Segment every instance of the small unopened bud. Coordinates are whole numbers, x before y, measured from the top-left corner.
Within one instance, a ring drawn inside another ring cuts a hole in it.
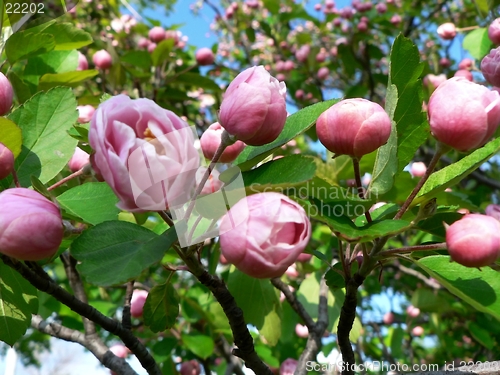
[[[0,117],[8,113],[12,105],[13,97],[13,88],[11,84],[7,78],[4,74],[0,72]]]
[[[3,143],[0,143],[0,180],[5,178],[11,174],[14,170],[14,156],[11,150],[4,145]]]

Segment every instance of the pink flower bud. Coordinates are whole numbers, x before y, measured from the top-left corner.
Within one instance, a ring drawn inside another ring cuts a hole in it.
[[[142,316],[143,314],[143,310],[148,294],[148,292],[144,290],[134,290],[132,296],[130,304],[130,308],[131,316],[134,317],[138,318]]]
[[[307,338],[309,335],[309,331],[307,326],[301,324],[297,324],[295,328],[295,332],[298,337],[303,338]]]
[[[53,256],[57,251],[62,241],[63,233],[62,217],[58,206],[37,192],[26,188],[11,188],[0,193],[0,252],[15,259],[36,261]]]
[[[78,122],[84,124],[82,123],[86,123],[90,122],[95,111],[94,107],[90,105],[86,105],[82,106],[77,106],[77,109],[79,112]]]
[[[181,375],[200,375],[201,371],[201,368],[199,363],[195,360],[189,360],[191,361],[184,362],[181,364],[180,371],[179,371]]]
[[[221,142],[221,138],[223,131],[223,129],[220,124],[217,122],[209,126],[209,127],[203,134],[200,139],[200,144],[204,155],[207,159],[211,160],[215,154]],[[227,147],[224,151],[219,160],[219,162],[224,163],[229,163],[235,160],[245,147],[245,143],[241,141],[236,141],[235,143]]]
[[[491,204],[487,206],[485,210],[486,215],[487,215],[496,219],[500,221],[500,205]]]
[[[322,52],[324,51],[320,52],[316,55],[316,61],[320,63],[324,62],[325,61],[327,56],[326,52]]]
[[[383,323],[389,325],[393,323],[394,321],[394,314],[391,312],[387,312],[383,317]]]
[[[319,3],[317,3],[314,5],[314,9],[317,11],[321,11],[322,5]]]
[[[220,172],[214,169],[211,173],[202,190],[200,195],[211,194],[221,189],[223,183],[219,180]],[[204,175],[207,168],[205,167],[200,167],[196,173],[196,184],[199,185]]]
[[[425,163],[421,162],[415,162],[411,164],[410,171],[413,177],[420,177],[424,176],[427,170]]]
[[[448,22],[440,25],[437,30],[437,35],[438,33],[439,37],[445,40],[449,40],[453,39],[456,35],[457,33],[455,25],[452,23]]]
[[[246,69],[242,72],[231,82],[226,91],[220,109],[219,120],[221,125],[232,135],[249,145],[257,146],[269,143],[275,140],[282,131],[286,121],[287,115],[285,97],[286,99],[286,85],[270,75],[263,66],[257,66]]]
[[[297,259],[298,262],[302,262],[304,263],[309,261],[312,257],[312,255],[307,253],[301,253]]]
[[[500,86],[500,47],[491,50],[489,54],[482,59],[481,64],[481,70],[485,78],[488,82],[494,86]]]
[[[428,107],[429,124],[434,137],[438,140],[460,151],[468,151],[484,145],[494,133],[500,123],[500,94],[495,91],[490,91],[485,87],[469,81],[463,78],[456,77],[448,80],[439,86],[430,97]]]
[[[424,332],[424,331],[423,327],[419,326],[417,326],[412,329],[412,335],[415,336],[421,336]]]
[[[500,255],[500,222],[494,218],[489,216],[477,214],[468,214],[448,227],[446,231],[446,240],[447,246],[451,259],[467,267],[479,267],[486,266],[494,262]]]
[[[451,62],[448,58],[444,57],[439,60],[439,65],[444,68],[447,68],[451,66]]]
[[[328,78],[329,74],[330,73],[328,68],[326,67],[322,67],[318,70],[317,74],[317,78],[321,80],[326,80],[324,79]]]
[[[420,309],[415,307],[416,306],[410,305],[406,310],[407,313],[410,317],[415,318],[420,314]]]
[[[335,6],[335,4],[334,0],[325,0],[325,7],[328,9],[333,9]]]
[[[211,49],[204,47],[205,48],[201,48],[196,52],[195,57],[198,64],[198,65],[202,66],[211,65],[215,62],[215,58],[214,54]]]
[[[155,50],[157,46],[157,44],[152,42],[148,45],[147,49],[149,53],[153,53],[154,49]]]
[[[279,375],[293,375],[297,366],[298,362],[297,360],[291,358],[287,358],[281,365],[279,371]]]
[[[375,150],[387,142],[391,131],[391,122],[389,117],[381,106],[373,102],[364,99],[356,98],[341,101],[331,107],[320,115],[317,121],[316,127],[318,138],[325,147],[332,152],[338,155],[349,155],[358,158]]]
[[[138,47],[142,49],[146,49],[151,43],[152,42],[148,39],[144,37],[141,37],[138,41]]]
[[[11,150],[8,148],[2,143],[0,143],[0,180],[5,178],[11,174],[14,170],[14,166],[15,160],[14,156]]]
[[[13,88],[11,84],[7,78],[4,74],[0,72],[0,117],[8,113],[12,105],[13,99]]]
[[[474,64],[474,62],[472,59],[468,58],[464,58],[458,65],[459,69],[470,70],[471,70]]]
[[[471,72],[468,70],[460,69],[455,72],[454,77],[462,77],[472,82],[473,80],[473,76]]]
[[[100,104],[91,120],[89,134],[89,143],[94,150],[92,167],[98,171],[120,199],[118,205],[120,209],[135,212],[157,211],[166,209],[170,203],[184,198],[195,183],[194,176],[199,165],[199,155],[194,145],[194,138],[191,130],[187,124],[172,112],[162,108],[149,99],[140,99],[132,100],[124,95],[117,95]],[[153,180],[150,175],[156,176]]]
[[[385,3],[381,2],[380,1],[375,7],[378,13],[381,14],[385,13],[387,10],[387,5]]]
[[[303,90],[300,89],[295,92],[295,98],[298,100],[303,100],[305,94]]]
[[[227,214],[222,218],[220,226],[220,236],[221,252],[229,262],[233,264],[241,271],[255,278],[272,278],[281,276],[291,264],[295,262],[308,243],[311,233],[311,224],[303,208],[286,196],[278,193],[268,192],[249,196],[241,200],[231,208]]]
[[[297,271],[296,266],[297,265],[293,264],[289,266],[285,272],[285,276],[286,275],[290,278],[295,278],[299,276],[299,272]]]
[[[390,22],[392,24],[395,26],[397,26],[401,23],[402,19],[400,15],[398,14],[396,14],[391,17]]]
[[[94,54],[92,58],[94,65],[98,68],[103,70],[108,69],[112,66],[112,58],[110,54],[105,50],[99,50]]]
[[[496,18],[490,25],[488,29],[488,36],[492,43],[499,45],[500,43],[500,18]]]
[[[166,32],[163,28],[159,26],[156,26],[149,30],[148,36],[151,41],[155,43],[158,43],[166,39]]]
[[[307,44],[302,46],[295,52],[295,56],[298,61],[303,63],[304,62],[306,61],[310,53],[310,46]]]
[[[257,0],[248,0],[245,3],[249,8],[253,9],[257,9],[259,6],[259,1]]]
[[[368,24],[365,22],[360,22],[357,24],[357,28],[359,32],[366,32],[368,29]]]
[[[114,355],[120,358],[127,358],[130,352],[130,350],[125,346],[121,344],[114,344],[116,345],[112,345],[109,349]]]
[[[86,56],[84,55],[79,51],[78,52],[78,65],[77,70],[79,71],[88,69],[88,62]]]
[[[73,172],[75,172],[79,170],[89,163],[89,154],[78,147],[77,147],[72,157],[68,163],[68,165],[69,169]]]
[[[446,82],[447,78],[445,74],[435,75],[433,74],[429,74],[424,77],[423,82],[426,86],[428,86],[431,91],[434,91],[440,84]]]

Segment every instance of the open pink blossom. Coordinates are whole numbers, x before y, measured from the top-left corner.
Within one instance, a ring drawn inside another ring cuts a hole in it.
[[[89,134],[90,145],[95,151],[92,160],[92,166],[110,186],[120,199],[117,207],[133,212],[159,211],[163,210],[180,200],[179,204],[187,201],[186,195],[195,184],[194,176],[199,165],[199,155],[194,145],[194,138],[191,130],[187,124],[172,112],[162,108],[149,99],[139,99],[133,100],[124,95],[118,95],[102,103],[97,109],[92,119]]]
[[[220,234],[221,252],[229,262],[233,264],[241,271],[253,277],[260,278],[272,278],[281,276],[297,259],[308,243],[311,233],[311,224],[303,208],[285,195],[273,192],[267,192],[249,196],[241,200],[231,208],[227,214],[222,218],[220,226]]]

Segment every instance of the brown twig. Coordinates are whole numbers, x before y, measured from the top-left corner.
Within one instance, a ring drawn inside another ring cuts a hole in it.
[[[24,278],[37,289],[52,296],[78,314],[90,320],[99,325],[107,331],[120,337],[123,342],[136,356],[145,370],[151,375],[161,375],[161,371],[155,361],[146,348],[130,331],[126,329],[118,322],[105,316],[93,307],[87,304],[82,302],[74,296],[66,291],[53,281],[41,276],[34,272],[23,263],[1,254],[1,259],[5,264],[14,269]]]
[[[91,352],[104,366],[117,373],[123,375],[138,375],[125,360],[116,356],[101,342],[90,340],[84,333],[66,327],[54,322],[48,322],[38,315],[33,315],[32,317],[31,324],[32,328],[56,338],[71,342],[77,343],[83,346]]]
[[[124,305],[122,316],[122,324],[124,328],[129,330],[132,328],[131,319],[131,300],[134,289],[134,280],[131,281],[127,283],[125,296]]]

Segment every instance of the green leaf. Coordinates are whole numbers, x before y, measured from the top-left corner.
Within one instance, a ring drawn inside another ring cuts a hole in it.
[[[0,142],[4,144],[14,155],[15,158],[20,154],[21,150],[22,141],[22,137],[21,128],[17,127],[15,123],[4,117],[0,117]]]
[[[179,312],[179,297],[174,287],[169,283],[165,283],[154,287],[150,290],[144,306],[143,316],[145,325],[149,327],[155,333],[169,329],[174,325]]]
[[[339,263],[334,264],[333,269],[328,270],[326,274],[325,275],[326,283],[331,290],[333,291],[337,290],[341,288],[345,288],[345,281],[344,277],[337,271],[342,271],[342,266],[340,262]]]
[[[437,280],[453,294],[471,305],[478,310],[490,314],[500,321],[500,279],[497,272],[487,266],[480,269],[466,267],[454,262],[450,262],[450,256],[436,255],[425,257],[415,262],[419,266],[431,276]]]
[[[272,14],[276,14],[276,15],[280,13],[280,1],[276,0],[263,0],[264,5],[265,9],[269,10]]]
[[[364,226],[358,227],[349,217],[345,216],[343,207],[336,205],[332,205],[322,202],[315,205],[307,201],[297,200],[304,208],[309,217],[313,218],[329,226],[333,232],[339,233],[344,240],[351,242],[366,242],[371,241],[379,237],[389,235],[394,235],[408,229],[412,224],[404,220],[392,220],[374,221]],[[364,209],[361,205],[358,214],[364,213]],[[356,207],[350,209],[356,211]]]
[[[398,327],[392,329],[391,333],[390,334],[390,341],[391,353],[394,358],[401,358],[403,355],[403,341],[405,336],[405,332],[402,328],[398,326]]]
[[[73,23],[55,23],[42,31],[47,34],[51,34],[54,38],[55,42],[55,50],[71,50],[78,49],[93,43],[93,39],[91,35],[85,31],[80,28],[76,27]]]
[[[56,88],[47,92],[40,92],[9,115],[9,118],[21,128],[23,135],[23,145],[21,153],[16,160],[16,168],[19,180],[22,186],[31,186],[30,175],[36,175],[42,183],[46,183],[56,176],[66,165],[72,156],[78,142],[67,134],[78,117],[76,109],[77,103],[71,88]]]
[[[8,78],[12,85],[16,96],[21,104],[28,100],[32,95],[31,89],[36,90],[36,86],[31,86],[30,88],[30,83],[25,80],[21,79],[18,75],[11,70],[7,73]]]
[[[112,220],[117,220],[117,216],[120,211],[116,206],[118,199],[107,183],[103,182],[93,182],[80,185],[66,191],[57,197],[58,202],[62,208],[72,215],[80,218],[84,221],[93,225],[96,225],[102,222]]]
[[[388,86],[386,97],[386,110],[391,120],[391,133],[387,143],[379,148],[376,156],[374,168],[372,174],[372,178],[368,190],[368,194],[376,193],[377,194],[383,194],[390,190],[394,183],[394,178],[397,172],[398,165],[397,152],[397,130],[394,117],[394,113],[397,103],[398,95],[396,86],[392,84]]]
[[[5,47],[7,58],[11,64],[22,59],[25,59],[34,55],[46,53],[54,49],[55,45],[55,40],[53,36],[49,34],[41,33],[35,34],[28,31],[21,31],[13,34],[6,42]]]
[[[429,128],[422,110],[422,103],[423,97],[421,80],[419,78],[423,71],[424,64],[420,62],[420,54],[417,48],[410,39],[406,38],[400,34],[394,42],[391,50],[389,82],[386,98],[386,110],[396,127],[391,133],[388,143],[379,149],[371,183],[369,189],[371,193],[375,191],[379,194],[384,194],[392,188],[395,175],[401,172],[414,156],[416,151],[427,138],[429,134]]]
[[[470,32],[464,37],[463,42],[463,48],[469,52],[472,57],[478,60],[482,60],[490,51],[492,47],[492,43],[488,36],[488,28],[479,28]]]
[[[160,236],[147,229],[131,223],[120,221],[106,221],[83,232],[71,245],[71,254],[81,262],[77,267],[89,283],[102,286],[106,286],[124,283],[140,275],[143,270],[162,259],[163,255],[178,238],[173,227]]]
[[[167,39],[162,41],[156,46],[156,47],[151,55],[153,66],[158,67],[170,58],[170,52],[172,51],[174,44],[174,39]]]
[[[148,70],[151,68],[152,63],[151,54],[146,51],[129,51],[124,55],[120,58],[122,62],[130,64],[137,67],[141,69]]]
[[[257,168],[241,173],[247,190],[252,193],[264,191],[269,191],[274,188],[282,193],[284,187],[294,186],[311,180],[314,176],[316,171],[316,166],[314,158],[300,155],[292,155],[265,163]]]
[[[449,309],[450,307],[447,301],[441,294],[431,290],[427,288],[418,288],[414,293],[411,299],[411,304],[424,312],[443,312]]]
[[[243,171],[248,170],[273,152],[276,148],[280,147],[296,137],[298,135],[303,133],[313,126],[318,118],[322,113],[333,105],[339,101],[336,99],[330,100],[314,104],[303,109],[289,116],[286,121],[284,129],[276,140],[268,144],[261,146],[247,146],[239,156],[234,163]]]
[[[100,73],[96,70],[85,70],[81,71],[68,72],[55,74],[45,74],[40,78],[39,83],[39,90],[47,90],[53,87],[60,86],[67,86],[74,87],[80,84],[86,80],[94,77]]]
[[[319,271],[308,275],[301,284],[297,292],[297,298],[299,302],[301,302],[306,310],[314,320],[317,320],[318,314],[318,306],[321,275]],[[336,332],[340,315],[340,311],[344,301],[345,297],[343,290],[338,290],[334,292],[330,290],[328,294],[328,308],[329,322],[327,330],[332,332]],[[357,317],[350,333],[350,341],[355,342],[360,335],[361,327],[360,321]]]
[[[201,75],[196,73],[187,72],[189,73],[184,73],[177,76],[174,82],[178,82],[191,84],[197,87],[218,92],[222,91],[221,90],[218,84],[211,79],[207,77]]]
[[[208,358],[209,356],[213,354],[215,345],[213,339],[209,336],[204,335],[182,334],[182,340],[185,346],[196,355],[204,359]]]
[[[37,290],[19,274],[0,260],[0,340],[12,346],[22,337],[31,323],[31,315],[37,313],[38,307]]]
[[[456,184],[475,170],[487,160],[496,154],[500,149],[500,138],[497,138],[458,161],[432,174],[421,189],[416,198],[412,203],[412,206],[433,197],[438,193],[443,191],[449,187]]]
[[[246,322],[253,325],[260,330],[270,345],[276,344],[281,334],[281,305],[275,289],[268,279],[259,279],[253,278],[241,272],[232,265],[227,284],[229,290],[234,297],[239,307],[243,310]]]
[[[476,323],[474,322],[468,322],[467,326],[473,338],[479,342],[480,344],[489,349],[493,349],[494,343],[494,341],[490,333],[487,329],[483,328]]]
[[[69,51],[51,51],[45,54],[39,55],[28,59],[27,65],[24,70],[24,78],[34,84],[38,85],[39,78],[45,74],[50,73],[63,73],[76,70],[78,63],[78,54],[76,50]]]

